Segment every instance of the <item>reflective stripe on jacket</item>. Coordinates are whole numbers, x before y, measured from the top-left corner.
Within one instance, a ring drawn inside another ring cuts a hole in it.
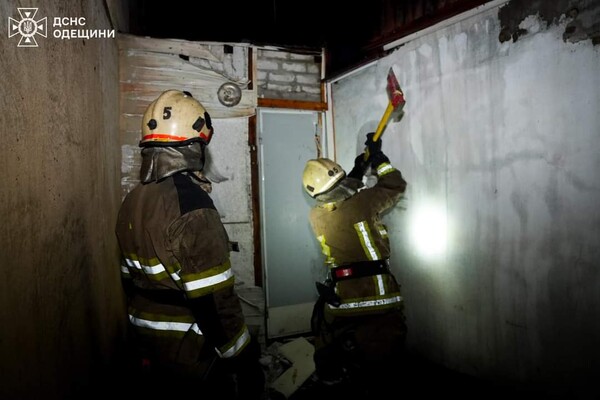
[[[313,231],[321,245],[322,251],[326,258],[325,263],[330,268],[357,262],[388,259],[390,255],[390,244],[386,227],[381,220],[381,213],[392,207],[399,199],[406,189],[406,183],[400,172],[387,163],[382,163],[377,169],[379,177],[377,182],[373,187],[364,189],[344,201],[318,205],[311,210],[310,220]],[[378,311],[392,307],[401,307],[402,301],[399,286],[392,274],[381,274],[336,282],[335,292],[341,297],[341,307],[327,306],[331,312],[337,314],[357,314]]]
[[[178,173],[160,181],[139,185],[125,197],[119,213],[116,230],[122,254],[122,278],[132,280],[133,286],[147,292],[166,290],[173,292],[179,291],[184,299],[190,300],[189,304],[164,304],[142,295],[135,295],[129,300],[129,318],[133,329],[143,341],[153,343],[162,353],[160,357],[173,362],[181,362],[181,349],[185,348],[190,362],[200,357],[205,340],[203,334],[215,345],[215,353],[222,357],[234,357],[249,343],[250,337],[242,312],[240,301],[234,290],[234,278],[229,259],[229,239],[219,215],[210,197],[199,185],[194,176],[186,173]],[[210,317],[200,321],[195,318],[203,313]],[[191,303],[195,299],[209,299],[207,302]]]

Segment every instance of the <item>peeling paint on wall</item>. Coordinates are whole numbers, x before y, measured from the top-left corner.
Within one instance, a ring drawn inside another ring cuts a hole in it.
[[[403,209],[397,207],[384,217],[392,243],[391,265],[402,285],[409,332],[406,342],[411,349],[456,370],[510,384],[520,383],[566,398],[598,398],[600,315],[600,154],[600,48],[588,39],[574,43],[563,38],[569,19],[552,19],[548,12],[562,10],[559,3],[535,2],[549,23],[530,8],[513,17],[514,27],[528,31],[514,41],[498,41],[500,26],[497,9],[491,9],[412,40],[380,61],[332,85],[336,152],[342,165],[349,165],[360,150],[356,144],[364,122],[380,118],[388,100],[385,90],[387,70],[393,65],[400,71],[398,78],[407,100],[402,121],[388,125],[382,138],[384,151],[409,182]],[[426,206],[446,213],[448,245],[443,257],[428,260],[413,243],[418,211]]]
[[[543,30],[548,25],[564,25],[563,40],[573,42],[590,39],[594,45],[600,44],[600,1],[594,0],[557,0],[553,1],[541,0],[532,1],[528,0],[513,0],[499,9],[498,15],[501,25],[501,29],[498,38],[501,43],[509,40],[516,41],[522,36],[536,32],[530,24],[522,24],[528,17],[537,15],[542,22]]]

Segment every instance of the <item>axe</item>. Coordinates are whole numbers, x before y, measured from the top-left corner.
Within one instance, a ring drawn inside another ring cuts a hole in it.
[[[390,67],[387,77],[387,82],[386,91],[389,100],[385,111],[380,121],[372,138],[374,142],[378,140],[393,113],[397,112],[401,112],[406,102],[404,95],[399,84],[395,73],[393,67]],[[364,160],[366,161],[369,157],[368,146],[364,152]]]

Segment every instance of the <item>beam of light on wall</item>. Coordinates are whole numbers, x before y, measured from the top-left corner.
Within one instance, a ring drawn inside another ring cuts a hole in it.
[[[431,203],[421,205],[414,210],[411,222],[411,229],[412,241],[418,255],[423,258],[431,260],[442,258],[446,254],[447,238],[447,217],[445,207]]]

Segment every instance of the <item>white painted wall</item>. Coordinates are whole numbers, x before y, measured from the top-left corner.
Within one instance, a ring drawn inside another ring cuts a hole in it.
[[[391,123],[383,136],[383,150],[408,181],[406,197],[386,218],[393,244],[392,267],[402,285],[409,328],[408,348],[453,369],[482,377],[542,386],[554,393],[600,393],[592,384],[600,369],[600,50],[588,40],[576,44],[563,42],[564,22],[546,28],[533,16],[523,21],[530,33],[513,42],[500,43],[497,7],[410,41],[374,65],[332,84],[337,159],[348,169],[362,148],[365,133],[375,128],[388,102],[385,88],[387,71],[393,64],[401,71],[398,77],[407,99],[403,120]],[[430,246],[440,234],[448,235],[445,249],[427,257],[415,242],[421,233],[414,226],[425,229]],[[433,223],[419,223],[422,210],[443,218],[448,225],[437,232]]]

